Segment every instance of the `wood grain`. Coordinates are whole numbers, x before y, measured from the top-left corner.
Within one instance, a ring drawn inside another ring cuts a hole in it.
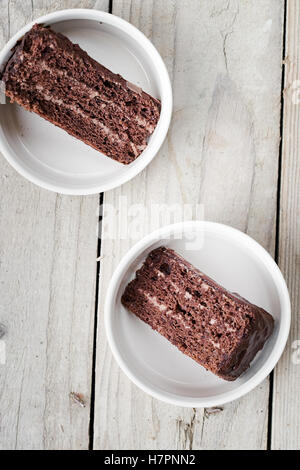
[[[300,3],[296,0],[287,0],[285,67],[284,92],[282,164],[280,206],[279,233],[279,265],[287,281],[292,303],[292,321],[290,337],[284,354],[275,371],[274,382],[273,416],[272,427],[272,449],[300,449],[300,398],[299,394],[300,374],[300,320],[299,316],[300,300],[300,226],[299,222],[300,200],[300,144],[299,137],[300,115],[300,52],[299,48],[300,40]]]
[[[92,370],[92,343],[93,339],[97,245],[97,214],[99,197],[67,197],[41,190],[18,175],[1,156],[0,163],[1,194],[0,217],[0,323],[5,326],[6,332],[2,339],[6,345],[6,364],[0,366],[0,449],[84,449],[89,445],[90,398]],[[108,1],[10,1],[1,1],[0,41],[2,47],[9,37],[34,18],[51,11],[68,7],[89,7],[108,8]],[[84,407],[69,394],[73,392],[83,395]]]
[[[179,215],[173,219],[196,218],[196,204],[203,204],[206,219],[227,223],[248,233],[274,254],[275,240],[276,193],[279,141],[283,12],[284,6],[280,0],[260,0],[257,15],[257,1],[224,1],[168,0],[161,1],[113,0],[113,12],[139,27],[153,42],[163,56],[172,78],[175,103],[172,124],[166,141],[159,154],[142,174],[122,187],[105,194],[105,204],[118,207],[121,196],[126,198],[128,205],[140,203],[149,210],[153,204],[191,204],[194,214]],[[269,385],[268,380],[247,396],[236,402],[224,406],[224,410],[214,414],[202,409],[187,409],[170,406],[151,398],[132,385],[113,360],[105,338],[102,300],[99,305],[98,319],[94,443],[95,449],[265,449],[267,442],[267,432]],[[112,273],[122,256],[135,241],[125,236],[119,223],[107,214],[103,228],[103,236],[114,223],[114,239],[103,238],[99,299],[104,298]],[[147,210],[139,214],[140,238],[163,222],[149,218]]]

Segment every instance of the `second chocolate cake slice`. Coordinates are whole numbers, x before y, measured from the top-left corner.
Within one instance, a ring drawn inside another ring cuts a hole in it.
[[[262,348],[273,330],[274,322],[273,317],[263,309],[252,304],[238,295],[228,291],[198,270],[171,249],[161,247],[152,251],[148,256],[142,267],[137,271],[135,279],[128,284],[122,297],[122,304],[166,338],[184,353],[215,374],[226,380],[234,380],[246,370],[257,353]]]
[[[160,101],[152,97],[117,74],[113,73],[93,59],[83,50],[63,35],[41,25],[36,24],[16,45],[10,58],[0,76],[4,83],[6,95],[28,110],[36,113],[92,147],[124,165],[133,162],[146,148],[149,138],[154,131],[160,116]]]

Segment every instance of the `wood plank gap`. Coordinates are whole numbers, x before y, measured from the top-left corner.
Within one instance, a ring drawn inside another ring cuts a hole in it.
[[[268,416],[267,437],[267,450],[271,450],[272,429],[272,423],[273,403],[273,399],[274,379],[274,373],[273,370],[270,374],[269,383],[269,397],[268,412]]]
[[[96,279],[95,305],[94,324],[93,348],[92,369],[91,395],[90,408],[90,414],[89,437],[89,450],[93,450],[94,446],[94,429],[95,407],[95,391],[96,369],[96,353],[97,339],[98,317],[99,291],[100,267],[101,245],[101,223],[102,215],[101,208],[103,207],[104,193],[100,193],[99,198],[99,231],[98,235],[97,256]],[[108,13],[112,13],[113,5],[113,0],[109,0],[108,9]]]
[[[89,450],[93,450],[94,434],[94,422],[95,400],[95,387],[96,365],[96,350],[97,338],[98,316],[99,290],[100,267],[101,245],[101,235],[100,231],[102,214],[101,216],[101,208],[103,204],[103,192],[99,196],[99,228],[97,250],[96,280],[95,299],[94,327],[93,332],[93,345],[92,368],[91,390],[90,409],[89,437]]]
[[[275,252],[274,257],[277,264],[279,260],[279,247],[280,225],[280,212],[281,190],[282,157],[283,128],[284,110],[284,101],[283,96],[285,84],[285,65],[286,43],[287,2],[288,0],[284,0],[283,23],[282,57],[282,67],[281,90],[281,99],[280,122],[280,140],[279,144],[278,167],[277,193],[276,216],[275,241]],[[267,442],[267,450],[271,450],[272,434],[273,401],[274,383],[274,371],[270,372],[269,385],[269,394],[268,417]]]

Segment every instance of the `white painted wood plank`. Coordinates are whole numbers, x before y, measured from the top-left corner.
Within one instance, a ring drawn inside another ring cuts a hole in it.
[[[281,181],[279,247],[279,265],[287,281],[292,303],[292,321],[290,337],[284,354],[275,371],[274,382],[272,449],[300,449],[300,398],[299,394],[300,374],[300,320],[299,316],[300,298],[300,230],[299,218],[300,204],[300,142],[299,137],[300,115],[300,80],[300,3],[296,0],[288,0],[287,5],[286,37],[283,122],[282,171]]]
[[[0,449],[87,449],[89,442],[90,400],[92,367],[97,239],[97,212],[99,197],[72,197],[62,196],[40,189],[24,180],[0,157],[0,299],[0,323],[5,326],[6,364],[0,366]],[[33,18],[54,10],[74,6],[94,6],[96,2],[74,1],[11,1],[1,1],[1,17],[0,38],[2,47],[9,37]],[[69,396],[72,392],[81,394],[86,404],[85,408]],[[97,2],[99,7],[107,8],[108,2]]]
[[[279,138],[283,3],[279,0],[261,0],[258,6],[256,1],[198,1],[194,0],[130,1],[113,0],[113,12],[136,25],[154,42],[164,59],[172,76],[175,106],[172,125],[162,150],[146,170],[132,181],[120,188],[105,194],[105,204],[118,207],[121,196],[126,197],[128,205],[142,203],[148,210],[154,203],[204,205],[206,219],[227,223],[249,233],[273,254],[275,236],[276,190]],[[112,359],[104,334],[102,301],[99,307],[99,323],[97,345],[95,422],[95,448],[116,449],[222,449],[239,448],[260,449],[266,447],[269,385],[267,380],[253,392],[239,401],[225,406],[223,411],[212,415],[203,410],[186,409],[170,406],[149,397],[132,385]],[[117,238],[125,233],[114,218],[107,215],[104,227],[104,235],[115,222],[115,240],[103,240],[100,285],[100,299],[104,297],[111,276],[118,262],[135,240]],[[146,213],[140,215],[140,237],[161,225]],[[187,213],[185,218],[196,218],[195,212],[192,217]]]

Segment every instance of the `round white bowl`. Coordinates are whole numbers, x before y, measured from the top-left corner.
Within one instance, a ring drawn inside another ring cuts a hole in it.
[[[175,405],[191,407],[208,407],[221,405],[239,398],[250,391],[265,379],[275,366],[283,351],[288,337],[290,325],[290,300],[285,281],[277,265],[265,249],[247,235],[231,227],[211,222],[193,221],[167,226],[147,236],[135,245],[124,257],[118,266],[111,280],[107,294],[105,306],[105,322],[107,337],[114,356],[119,365],[131,380],[143,390],[154,397]],[[168,341],[123,307],[120,300],[126,286],[151,250],[162,245],[172,248],[198,268],[230,291],[236,292],[251,302],[265,309],[273,315],[275,322],[274,332],[263,348],[256,356],[247,371],[234,382],[228,382],[217,377],[183,354]]]
[[[56,31],[63,33],[89,53],[94,58],[108,68],[137,85],[153,96],[160,99],[162,103],[160,119],[147,147],[137,160],[129,165],[123,165],[105,156],[33,113],[28,112],[16,104],[5,103],[0,105],[0,150],[9,162],[19,173],[32,182],[44,188],[66,194],[81,195],[98,193],[118,186],[128,181],[144,169],[157,153],[165,138],[170,122],[172,110],[172,90],[167,70],[158,52],[149,40],[136,28],[120,18],[105,12],[86,9],[70,9],[52,13],[41,17],[24,27],[9,41],[0,54],[0,70],[2,70],[16,42],[20,38],[36,23],[50,25]]]

